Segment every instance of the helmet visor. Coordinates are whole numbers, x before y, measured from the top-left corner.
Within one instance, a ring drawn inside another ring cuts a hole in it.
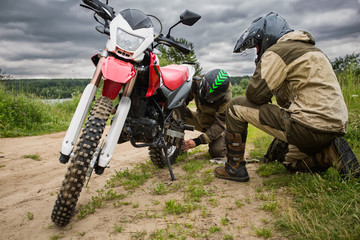
[[[243,33],[239,39],[236,44],[233,52],[236,53],[240,53],[246,50],[247,49],[254,48],[258,43],[258,37],[260,37],[260,33],[259,35],[260,29],[249,31],[249,29]]]
[[[206,83],[205,78],[202,78],[199,88],[199,96],[201,101],[206,101],[206,94],[209,88],[208,84]]]

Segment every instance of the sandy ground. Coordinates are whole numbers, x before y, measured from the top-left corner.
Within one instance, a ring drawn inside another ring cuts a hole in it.
[[[210,215],[202,219],[198,210],[186,216],[161,216],[161,207],[154,206],[152,202],[156,201],[160,202],[177,196],[172,195],[160,196],[155,196],[145,189],[150,188],[156,182],[162,182],[171,184],[168,169],[163,169],[138,191],[134,192],[127,200],[138,204],[139,207],[126,207],[114,208],[110,204],[83,219],[78,219],[75,215],[69,225],[61,228],[56,226],[51,222],[50,215],[62,181],[68,166],[58,163],[59,151],[65,132],[40,136],[0,139],[0,239],[101,239],[150,239],[150,233],[158,229],[169,229],[169,225],[174,223],[189,222],[196,226],[196,231],[205,232],[212,226],[216,225],[222,228],[221,232],[215,233],[205,239],[224,239],[224,234],[230,234],[235,239],[264,239],[255,235],[254,226],[272,228],[271,214],[260,209],[261,202],[255,198],[256,190],[261,184],[261,178],[254,172],[258,164],[248,164],[248,168],[251,179],[249,183],[238,183],[216,179],[211,183],[218,192],[216,193],[219,203],[217,207],[209,206]],[[91,197],[96,195],[96,190],[103,188],[106,181],[118,170],[149,160],[147,147],[139,149],[132,147],[130,143],[125,143],[117,146],[114,156],[110,163],[112,167],[105,170],[104,174],[100,176],[93,174],[88,188],[83,190],[80,196],[78,204],[85,204],[91,201]],[[241,208],[231,207],[235,199],[252,199]],[[231,224],[223,226],[219,223],[224,216],[228,218]],[[40,158],[40,162],[23,156],[38,154]],[[173,168],[175,176],[179,176],[181,169],[174,164]],[[114,225],[125,227],[121,233],[114,231]],[[186,132],[186,138],[197,136],[197,132]],[[160,217],[138,217],[146,214],[155,213]],[[145,237],[140,236],[139,232],[146,232]],[[187,239],[193,239],[188,234]],[[34,215],[31,220],[29,214]]]

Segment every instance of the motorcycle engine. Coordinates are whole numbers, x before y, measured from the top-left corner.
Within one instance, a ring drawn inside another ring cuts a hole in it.
[[[159,127],[158,121],[159,115],[155,108],[148,104],[145,105],[143,101],[139,101],[136,108],[133,108],[125,122],[123,130],[119,139],[118,143],[126,142],[127,141],[132,140],[136,142],[151,143],[161,130],[160,125]]]
[[[135,141],[141,142],[145,142],[152,141],[152,140],[158,133],[158,126],[157,122],[153,119],[145,118],[140,118],[138,119],[129,119],[132,135]]]

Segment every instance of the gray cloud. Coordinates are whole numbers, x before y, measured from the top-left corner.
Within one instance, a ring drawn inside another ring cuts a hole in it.
[[[360,51],[360,5],[358,0],[333,1],[323,0],[316,1],[310,0],[256,0],[248,1],[226,0],[220,1],[206,0],[142,1],[126,0],[120,1],[110,0],[110,4],[117,12],[126,8],[137,8],[147,13],[155,15],[161,19],[164,25],[165,33],[170,26],[177,22],[182,11],[189,9],[202,15],[202,19],[192,27],[184,26],[177,26],[172,33],[175,37],[183,37],[194,44],[197,57],[205,72],[213,68],[223,68],[233,75],[252,74],[255,67],[254,62],[255,54],[252,50],[246,55],[232,54],[233,48],[238,38],[256,17],[271,11],[277,12],[287,20],[291,27],[308,31],[315,37],[317,44],[331,59],[351,53]],[[91,12],[80,7],[81,0],[2,0],[0,4],[0,67],[10,74],[20,77],[90,77],[94,68],[89,60],[92,55],[105,46],[107,37],[96,32],[94,28],[96,24]]]

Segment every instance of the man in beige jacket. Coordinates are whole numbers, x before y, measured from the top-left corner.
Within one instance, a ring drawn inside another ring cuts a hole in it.
[[[235,98],[230,102],[227,112],[225,137],[227,146],[227,163],[214,171],[217,177],[241,182],[248,181],[249,177],[245,164],[244,155],[248,123],[249,123],[286,143],[284,165],[291,171],[314,171],[325,170],[331,166],[335,167],[343,177],[360,176],[359,170],[360,166],[346,139],[342,137],[346,132],[348,117],[347,108],[337,79],[330,62],[324,53],[314,46],[316,41],[310,34],[304,31],[295,31],[290,28],[285,20],[277,14],[272,12],[254,20],[249,28],[245,31],[237,42],[234,52],[242,52],[250,48],[257,48],[256,70],[250,80],[246,92],[246,97]],[[269,103],[274,95],[278,105]]]

